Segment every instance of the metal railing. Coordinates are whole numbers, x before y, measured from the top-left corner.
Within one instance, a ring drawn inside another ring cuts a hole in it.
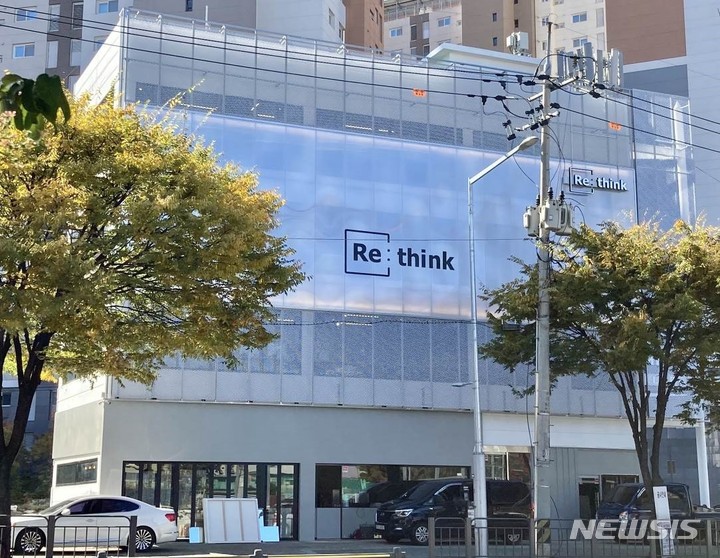
[[[134,557],[136,553],[135,541],[137,534],[137,516],[123,516],[89,515],[70,516],[45,516],[33,515],[11,516],[15,526],[0,525],[0,544],[4,544],[8,528],[10,532],[9,540],[10,550],[16,556],[41,556],[52,558],[54,549],[61,548],[73,554],[103,554],[108,557]],[[9,519],[4,515],[5,522]]]
[[[479,527],[479,521],[459,518],[430,518],[428,523],[429,533],[428,558],[499,558],[513,557],[546,558],[657,558],[671,556],[686,558],[720,558],[720,520],[710,519],[699,519],[671,522],[670,536],[663,538],[656,523],[632,520],[628,525],[608,524],[593,520],[551,520],[548,526],[539,527],[529,520],[508,520],[512,522],[499,523],[496,518],[485,520],[483,529],[486,533],[488,543],[486,556],[479,557],[475,544],[475,532]],[[543,542],[535,543],[537,537]]]

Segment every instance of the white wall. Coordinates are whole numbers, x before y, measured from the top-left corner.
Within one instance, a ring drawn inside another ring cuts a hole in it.
[[[346,26],[346,12],[342,0],[305,0],[301,2],[294,0],[258,0],[257,5],[256,26],[258,30],[290,35],[324,41],[341,43],[338,33],[339,25]],[[334,13],[334,24],[330,25],[329,16],[329,9]]]
[[[717,36],[718,14],[716,6],[708,2],[693,2],[685,1],[685,15],[688,80],[690,103],[689,112],[696,117],[692,121],[692,144],[720,151],[720,138],[717,125],[700,118],[716,122],[720,121],[720,107],[717,100],[717,81],[714,70],[717,64]],[[696,171],[696,192],[698,212],[705,211],[708,216],[708,224],[716,226],[720,224],[720,189],[717,184],[720,173],[720,157],[718,153],[707,149],[695,148],[693,154]]]
[[[48,1],[31,2],[14,0],[9,0],[0,7],[0,58],[0,71],[7,70],[25,77],[34,78],[38,75],[45,72],[47,53],[47,38],[46,34],[48,27],[46,12],[48,12]],[[14,59],[13,54],[13,45],[22,43],[34,43],[34,53],[33,57]],[[16,8],[34,6],[37,11],[37,19],[30,21],[16,21]]]
[[[193,403],[112,400],[103,404],[93,403],[57,413],[58,435],[55,440],[53,456],[56,462],[82,459],[94,455],[102,455],[96,490],[103,493],[120,493],[123,461],[230,461],[300,463],[300,539],[313,539],[315,535],[315,467],[317,463],[339,464],[370,463],[416,465],[471,465],[473,419],[471,412],[421,411],[280,405]],[[554,447],[600,448],[611,453],[618,450],[632,452],[632,440],[625,420],[553,417],[551,436]],[[503,413],[484,415],[484,439],[489,453],[496,446],[529,448],[528,427],[533,417]]]

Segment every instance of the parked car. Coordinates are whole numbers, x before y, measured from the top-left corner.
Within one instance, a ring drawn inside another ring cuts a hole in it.
[[[603,500],[600,504],[595,518],[601,522],[606,531],[614,532],[617,540],[625,540],[629,523],[634,520],[648,519],[652,518],[652,491],[647,491],[643,483],[628,483],[617,485]],[[670,483],[666,485],[671,520],[698,520],[698,531],[704,536],[705,527],[700,520],[715,520],[720,519],[720,512],[709,509],[705,511],[693,505],[688,485],[677,483]]]
[[[429,544],[428,518],[433,517],[437,518],[456,519],[459,524],[467,517],[469,505],[473,502],[473,480],[458,478],[428,480],[420,482],[399,498],[381,505],[376,513],[375,531],[388,542],[393,543],[403,539],[409,539],[416,544]],[[486,483],[487,515],[488,539],[514,544],[529,539],[529,519],[531,515],[531,495],[529,487],[523,481],[489,480]]]
[[[96,495],[80,497],[63,501],[54,505],[31,516],[11,516],[13,546],[16,553],[35,554],[45,546],[47,540],[48,518],[53,516],[55,520],[54,543],[58,546],[92,546],[105,545],[125,547],[129,545],[129,516],[137,516],[137,529],[134,544],[137,552],[149,551],[155,544],[177,541],[178,531],[175,512],[170,508],[159,508],[129,497]]]

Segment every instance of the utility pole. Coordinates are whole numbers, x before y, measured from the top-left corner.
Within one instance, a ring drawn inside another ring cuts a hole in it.
[[[535,390],[534,420],[535,426],[535,438],[533,444],[533,491],[535,535],[534,540],[536,556],[549,556],[551,506],[550,481],[550,297],[549,289],[550,273],[550,232],[562,237],[571,234],[573,226],[572,207],[566,202],[562,190],[558,199],[554,199],[550,181],[550,137],[549,122],[558,113],[549,111],[552,106],[550,100],[552,87],[561,88],[579,80],[593,88],[586,92],[596,97],[600,96],[596,89],[600,90],[620,86],[622,79],[622,54],[614,49],[607,60],[598,51],[598,62],[594,61],[592,45],[588,43],[583,45],[575,57],[564,57],[554,77],[551,61],[551,50],[552,21],[547,22],[547,42],[542,92],[527,99],[530,103],[540,100],[540,108],[527,112],[532,122],[519,130],[540,128],[540,172],[539,193],[535,206],[528,207],[523,217],[523,222],[529,236],[537,238],[538,301],[536,317]],[[571,58],[574,62],[574,71],[570,72],[567,63]],[[555,77],[564,79],[555,85],[551,79]]]
[[[547,213],[543,212],[550,201],[550,137],[547,125],[542,125],[540,132],[541,165],[539,191],[540,218],[539,223],[538,278],[538,303],[536,321],[536,357],[535,412],[535,440],[533,474],[533,485],[536,555],[548,555],[541,545],[549,544],[551,507],[549,480],[550,454],[550,357],[549,353],[550,315],[550,298],[548,286],[550,265],[550,254],[548,249],[550,233],[546,217]],[[547,22],[547,47],[544,78],[541,101],[543,111],[548,111],[550,107],[551,39],[552,21]]]

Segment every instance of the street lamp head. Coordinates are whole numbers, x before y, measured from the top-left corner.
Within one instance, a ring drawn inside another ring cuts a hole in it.
[[[539,138],[533,135],[525,138],[516,146],[514,147],[505,154],[495,161],[473,176],[468,179],[468,187],[469,191],[467,195],[471,196],[470,188],[478,181],[500,165],[520,152],[526,150],[537,142]]]
[[[538,136],[533,135],[527,137],[523,139],[517,147],[519,148],[518,151],[521,151],[526,149],[530,147],[539,141],[539,140]]]

